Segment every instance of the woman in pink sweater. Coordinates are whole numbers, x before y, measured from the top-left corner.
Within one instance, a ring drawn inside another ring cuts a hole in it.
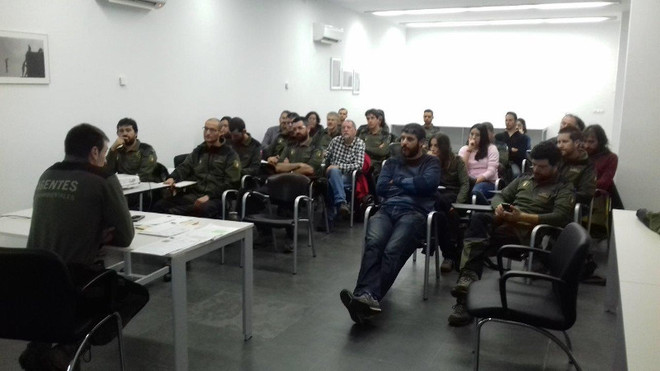
[[[468,143],[460,149],[458,153],[467,166],[468,175],[474,184],[472,194],[477,196],[477,202],[481,204],[488,204],[487,198],[495,188],[495,182],[497,178],[497,173],[499,161],[499,154],[497,149],[494,145],[490,144],[487,128],[481,124],[476,124],[471,127]]]

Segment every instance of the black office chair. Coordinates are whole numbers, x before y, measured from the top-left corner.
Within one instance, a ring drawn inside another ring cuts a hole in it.
[[[308,235],[308,244],[312,249],[313,257],[316,257],[313,236],[313,184],[310,178],[296,173],[284,173],[270,176],[264,185],[268,194],[252,191],[246,192],[243,196],[242,201],[241,220],[259,225],[267,226],[271,228],[293,228],[293,274],[297,274],[297,260],[298,230],[300,222],[307,223]],[[259,197],[267,203],[266,211],[246,215],[247,203],[249,197]],[[306,211],[307,217],[303,213],[303,206]],[[273,234],[274,244],[275,239]]]
[[[181,154],[174,156],[173,161],[173,163],[175,168],[179,166],[186,158],[189,155],[187,154]]]
[[[590,243],[589,233],[577,223],[571,223],[563,229],[551,251],[543,250],[520,245],[506,245],[499,249],[497,256],[500,277],[475,282],[470,286],[466,304],[468,312],[477,319],[475,349],[475,371],[479,366],[480,334],[481,328],[486,322],[493,321],[530,328],[544,335],[561,347],[577,370],[581,369],[572,353],[570,340],[566,332],[575,323],[576,317],[577,294],[580,274]],[[504,271],[502,257],[512,251],[526,251],[546,255],[549,273],[545,274],[523,271]],[[566,340],[565,344],[547,330],[562,331]],[[520,277],[533,280],[531,285],[511,278]]]
[[[124,363],[121,316],[112,307],[116,281],[116,273],[111,270],[104,270],[81,289],[75,288],[72,273],[59,257],[51,251],[36,249],[10,248],[0,248],[0,279],[3,283],[0,287],[0,338],[23,340],[34,342],[68,344],[81,342],[69,366],[69,370],[74,368],[82,352],[88,344],[102,345],[112,340],[106,333],[110,324],[116,326],[121,369],[124,370]]]

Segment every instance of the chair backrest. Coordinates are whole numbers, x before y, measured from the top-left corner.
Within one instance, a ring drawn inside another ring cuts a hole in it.
[[[566,226],[557,239],[553,246],[548,263],[550,275],[560,278],[568,284],[566,288],[557,284],[554,285],[555,291],[562,303],[562,309],[570,325],[574,324],[576,313],[577,289],[578,291],[580,273],[585,261],[590,243],[590,238],[588,232],[578,223],[572,222]]]
[[[401,155],[401,143],[399,142],[393,142],[389,144],[390,157],[397,157]]]
[[[185,159],[188,155],[189,154],[178,154],[180,155],[176,155],[173,159],[174,166],[175,168],[179,166]]]
[[[164,165],[159,162],[157,162],[152,175],[154,180],[159,181],[161,182],[166,180],[168,178],[169,174],[168,170]]]
[[[311,179],[303,175],[295,173],[283,173],[271,176],[267,179],[266,184],[271,203],[277,205],[292,205],[298,195],[309,195]]]
[[[0,287],[0,338],[45,342],[60,342],[70,338],[75,330],[76,304],[77,293],[67,268],[59,256],[50,251],[38,249],[12,248],[0,248],[0,279],[3,283]]]

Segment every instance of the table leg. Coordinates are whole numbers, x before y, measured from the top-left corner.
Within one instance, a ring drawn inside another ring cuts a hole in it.
[[[175,360],[175,370],[180,371],[184,371],[188,369],[187,328],[187,298],[186,275],[186,261],[181,257],[173,257],[171,260],[171,273],[172,279],[171,283],[172,289],[173,320],[174,336]]]
[[[139,195],[139,211],[143,211],[143,192],[140,192]]]
[[[244,264],[243,265],[243,323],[244,339],[249,340],[252,336],[252,314],[253,292],[253,228],[249,228],[245,233],[244,239],[241,242],[241,247]]]
[[[608,254],[608,268],[606,286],[605,311],[612,313],[617,313],[620,298],[618,270],[618,264],[616,254],[617,256],[615,238],[615,230],[610,235],[611,242]]]

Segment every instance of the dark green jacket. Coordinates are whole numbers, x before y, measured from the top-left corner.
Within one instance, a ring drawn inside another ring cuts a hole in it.
[[[106,159],[106,168],[113,173],[127,174],[139,176],[141,181],[146,182],[159,182],[163,180],[153,175],[157,164],[157,158],[155,150],[149,144],[143,143],[136,139],[135,143],[129,147],[123,147],[117,150],[109,150]]]
[[[590,204],[596,189],[596,173],[592,162],[585,151],[580,150],[580,156],[578,160],[569,162],[563,159],[562,160],[559,167],[559,173],[562,178],[573,186],[575,198],[575,202],[579,203]]]
[[[316,175],[319,175],[321,166],[324,159],[323,150],[314,146],[313,143],[313,138],[311,138],[301,143],[297,143],[294,145],[287,145],[280,157],[280,163],[286,159],[291,163],[305,163],[309,165],[313,168]]]
[[[491,203],[492,207],[495,208],[504,202],[512,204],[522,211],[526,213],[539,215],[539,224],[548,224],[556,226],[563,227],[571,221],[574,205],[574,200],[571,186],[560,178],[557,178],[555,182],[549,183],[542,185],[538,185],[532,175],[525,175],[515,179],[499,193],[495,195]]]
[[[237,144],[230,141],[227,142],[238,155],[241,163],[241,175],[250,175],[255,176],[259,174],[261,162],[261,144],[248,134],[248,138]]]
[[[85,162],[64,161],[53,165],[41,175],[34,193],[32,218],[27,247],[54,251],[67,263],[93,264],[97,257],[98,251],[102,244],[103,231],[109,228],[113,228],[111,245],[124,247],[130,245],[134,236],[134,230],[126,201],[116,175],[103,168],[93,166]]]
[[[241,166],[239,157],[236,153],[230,146],[226,145],[226,141],[223,137],[221,147],[208,147],[205,142],[195,148],[178,167],[174,170],[170,176],[177,182],[184,180],[193,181],[197,181],[194,186],[188,187],[192,192],[200,197],[206,195],[213,199],[220,199],[223,192],[228,189],[237,188],[239,184],[241,171]]]
[[[460,203],[467,203],[468,199],[468,192],[470,187],[468,174],[466,165],[459,156],[453,155],[453,158],[449,162],[447,168],[441,168],[441,185],[445,186],[447,190],[455,193],[457,197],[455,202]]]

